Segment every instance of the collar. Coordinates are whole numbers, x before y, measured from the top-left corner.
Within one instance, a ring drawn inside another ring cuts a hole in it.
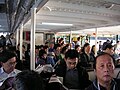
[[[13,75],[13,76],[22,71],[15,69],[10,73],[7,75]],[[0,69],[0,74],[6,73],[7,74],[4,70],[2,66]]]
[[[67,68],[67,71],[72,70],[74,71],[78,69],[77,68],[71,69]]]
[[[97,78],[93,83],[94,87],[98,90],[102,90],[100,89],[105,87],[102,86],[100,85],[99,84],[97,80]],[[116,82],[113,78],[110,85],[111,88],[114,88],[111,90],[115,90],[115,88]],[[104,90],[105,89],[103,89],[103,90]]]
[[[3,67],[0,68],[0,73],[3,74],[1,73],[5,73]]]

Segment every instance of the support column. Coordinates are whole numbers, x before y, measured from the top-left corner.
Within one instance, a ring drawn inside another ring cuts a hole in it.
[[[119,39],[117,38],[119,38],[117,34],[116,37],[116,44]]]
[[[70,39],[69,37],[70,41],[70,49],[72,49],[72,29],[70,32]]]
[[[97,40],[98,34],[97,36],[98,32],[97,28],[95,28],[95,56],[97,56]]]
[[[72,43],[72,29],[70,32],[70,43]]]
[[[31,45],[30,48],[31,48],[30,51],[30,68],[31,70],[35,70],[35,30],[36,26],[35,28],[36,24],[36,8],[32,8],[31,11],[31,32],[30,45]]]
[[[17,45],[19,44],[19,29],[17,29],[16,34],[16,47],[17,49]]]
[[[57,42],[57,37],[56,33],[54,34],[55,38],[55,45]]]
[[[23,60],[22,55],[22,51],[23,39],[23,24],[21,24],[20,31],[20,48],[19,46],[20,50],[20,60]]]

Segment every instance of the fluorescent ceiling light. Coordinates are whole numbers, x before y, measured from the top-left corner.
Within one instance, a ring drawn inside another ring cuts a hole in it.
[[[73,26],[73,24],[69,24],[59,23],[52,23],[42,22],[42,25],[46,25],[59,26]]]

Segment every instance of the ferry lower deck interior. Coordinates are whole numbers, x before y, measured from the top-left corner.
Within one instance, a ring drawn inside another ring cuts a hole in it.
[[[36,62],[36,54],[38,47],[43,48],[42,44],[43,45],[47,45],[48,43],[49,47],[52,47],[53,42],[55,44],[59,41],[63,40],[65,44],[69,44],[71,45],[67,47],[71,49],[72,49],[72,42],[77,43],[78,39],[79,36],[80,40],[80,49],[85,45],[86,41],[89,42],[90,46],[91,49],[94,44],[95,46],[95,51],[94,53],[96,57],[98,53],[98,47],[99,42],[103,42],[100,44],[103,44],[106,40],[110,40],[114,46],[117,44],[117,41],[120,41],[120,0],[0,0],[0,35],[7,36],[8,36],[12,33],[13,33],[16,40],[16,46],[17,50],[19,44],[19,51],[20,49],[19,56],[20,60],[23,60],[22,62],[24,62],[23,53],[23,47],[29,45],[27,48],[29,48],[30,61],[29,62],[29,69],[31,70],[35,70],[36,68],[35,64]],[[116,51],[118,55],[116,63],[118,64],[117,68],[115,68],[115,72],[114,77],[120,78],[120,45],[118,45],[119,47]],[[95,74],[93,66],[91,70],[91,68],[87,68],[87,71],[89,75],[89,80],[94,81],[96,77]],[[47,53],[49,58],[49,55],[54,56],[53,53]],[[38,71],[41,66],[38,66],[37,69]],[[93,64],[90,63],[92,66]],[[26,66],[26,61],[25,64]]]

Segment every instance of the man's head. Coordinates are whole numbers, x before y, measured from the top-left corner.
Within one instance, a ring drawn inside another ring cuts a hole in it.
[[[110,54],[106,53],[103,53],[101,54],[96,57],[95,66],[94,65],[96,75],[97,77],[98,82],[101,84],[102,82],[102,84],[106,83],[110,83],[113,78],[114,72],[114,68],[115,68],[113,60],[113,58]]]
[[[90,51],[90,44],[89,43],[85,43],[83,47],[84,48],[84,52],[89,53]]]
[[[78,50],[76,51],[81,52],[81,48],[80,45],[75,45],[75,50]]]
[[[113,55],[114,53],[114,46],[110,44],[109,44],[105,46],[104,52],[109,53],[107,54]]]
[[[39,53],[39,57],[45,59],[47,58],[47,52],[44,50],[40,50]]]
[[[78,42],[80,39],[80,37],[78,37],[77,40]]]
[[[73,69],[77,66],[78,62],[79,56],[78,52],[75,50],[70,50],[72,49],[68,50],[65,54],[65,61],[68,69]]]
[[[15,90],[44,90],[44,87],[42,79],[38,73],[34,71],[30,71],[26,70],[27,71],[23,71],[19,73],[18,73],[15,79]]]
[[[50,48],[54,48],[54,42],[50,42],[49,46]]]
[[[11,33],[10,35],[10,39],[11,37],[13,40],[14,36],[14,33]]]
[[[2,56],[0,58],[1,64],[6,73],[8,73],[8,74],[12,72],[15,68],[16,64],[16,57],[15,53],[14,53],[10,51],[3,51]]]

